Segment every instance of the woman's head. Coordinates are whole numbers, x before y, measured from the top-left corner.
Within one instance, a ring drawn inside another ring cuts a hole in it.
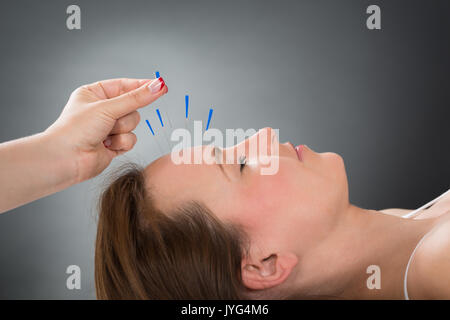
[[[238,228],[219,222],[208,209],[193,201],[170,211],[162,212],[154,207],[153,200],[146,187],[142,169],[129,165],[123,173],[105,190],[101,197],[96,247],[95,266],[95,280],[98,299],[243,299],[240,272],[240,257],[244,255],[245,239]]]
[[[150,164],[142,173],[142,180],[146,182],[141,194],[149,197],[153,212],[158,212],[159,217],[182,226],[187,222],[181,223],[183,214],[174,214],[174,212],[185,212],[191,202],[195,202],[199,218],[215,221],[211,226],[219,228],[231,243],[239,244],[240,248],[234,252],[227,259],[237,258],[239,265],[233,275],[242,286],[242,291],[237,291],[251,298],[253,294],[269,298],[283,297],[294,293],[296,281],[288,281],[298,277],[302,261],[331,231],[348,201],[347,181],[342,158],[334,153],[325,153],[319,154],[306,147],[302,147],[300,158],[291,143],[278,145],[278,154],[270,154],[273,149],[269,145],[269,156],[277,158],[279,164],[277,173],[270,175],[261,175],[261,159],[255,158],[246,151],[242,154],[235,154],[250,148],[238,146],[221,150],[223,154],[234,153],[236,159],[246,158],[246,165],[237,161],[232,164],[174,164],[169,154]],[[254,139],[258,140],[261,133],[272,135],[269,129],[264,129],[242,143],[246,146]],[[187,230],[186,237],[192,239],[182,247],[186,250],[199,235],[194,232],[189,236]],[[144,226],[153,232],[155,227],[160,228],[155,221],[150,220]],[[168,226],[165,232],[174,234],[178,232],[177,228]],[[173,259],[182,263],[187,262],[173,254]],[[109,200],[113,203],[118,202],[113,193]],[[212,229],[204,229],[205,232],[218,232]],[[209,156],[216,157],[214,150]],[[144,207],[151,207],[147,202]],[[130,203],[130,199],[123,201]],[[206,259],[204,263],[211,263]],[[233,288],[239,289],[235,284]]]

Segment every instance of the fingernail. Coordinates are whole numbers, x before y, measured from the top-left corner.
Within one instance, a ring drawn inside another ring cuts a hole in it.
[[[112,140],[111,142],[111,138],[106,138],[108,139],[105,139],[103,143],[104,143],[105,147],[107,147],[111,146]]]
[[[165,85],[165,83],[161,76],[160,78],[154,79],[148,86],[148,87],[153,94],[159,92]]]

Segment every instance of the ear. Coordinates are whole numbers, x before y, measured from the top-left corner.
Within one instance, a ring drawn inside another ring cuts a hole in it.
[[[250,289],[256,290],[267,289],[279,285],[284,282],[298,262],[298,257],[292,253],[278,253],[276,254],[272,254],[254,262],[247,258],[243,258],[241,271],[242,275],[242,280],[245,286]]]

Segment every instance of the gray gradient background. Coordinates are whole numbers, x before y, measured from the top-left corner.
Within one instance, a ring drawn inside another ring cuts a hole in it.
[[[73,89],[83,84],[113,77],[149,77],[157,69],[168,83],[171,92],[155,105],[168,111],[174,122],[182,121],[184,109],[184,93],[191,95],[191,114],[193,118],[206,121],[208,109],[214,107],[212,126],[218,128],[280,128],[280,140],[307,144],[317,151],[335,151],[344,157],[349,178],[350,200],[360,206],[377,209],[392,207],[416,208],[450,187],[449,111],[450,103],[449,71],[450,1],[178,1],[97,1],[4,1],[0,13],[1,57],[0,116],[0,142],[42,131],[57,118]],[[97,178],[11,211],[0,216],[0,298],[66,299],[95,298],[93,277],[94,245],[96,226],[95,202],[105,174]],[[138,144],[127,156],[115,160],[110,170],[129,160],[144,164],[160,155],[143,120],[136,130]],[[80,5],[82,12],[82,31],[67,31],[65,23],[67,6],[73,3]],[[366,7],[376,3],[382,8],[382,31],[366,30]],[[66,290],[66,267],[71,264],[80,265],[82,272],[82,290]],[[158,128],[153,105],[140,111],[143,119],[148,119]]]

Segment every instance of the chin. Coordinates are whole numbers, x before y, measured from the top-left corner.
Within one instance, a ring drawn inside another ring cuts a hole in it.
[[[340,184],[338,185],[344,184],[344,188],[347,184],[347,180],[346,171],[345,167],[344,160],[339,154],[331,152],[327,152],[321,154],[326,162],[327,170],[330,174],[330,177],[334,180],[336,184]]]

